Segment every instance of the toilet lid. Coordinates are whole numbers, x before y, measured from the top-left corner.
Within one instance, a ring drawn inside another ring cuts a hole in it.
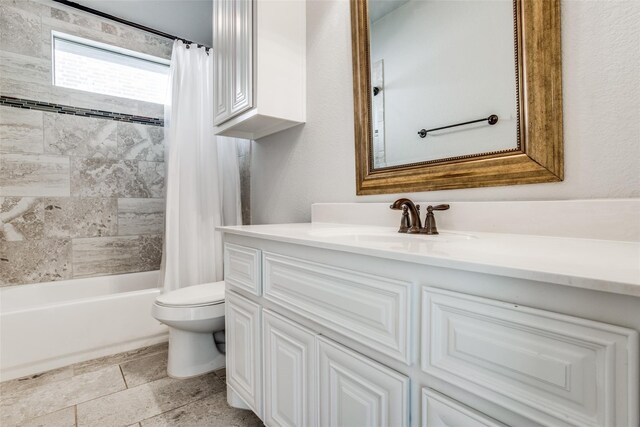
[[[182,306],[207,305],[223,303],[225,296],[225,285],[224,281],[220,281],[182,288],[162,294],[156,300],[157,303],[167,306]]]

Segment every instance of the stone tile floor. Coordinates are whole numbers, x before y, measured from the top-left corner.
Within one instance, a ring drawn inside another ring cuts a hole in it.
[[[23,378],[0,383],[0,427],[19,426],[73,427],[131,426],[140,427],[155,426],[180,426],[188,427],[213,426],[262,427],[262,423],[252,412],[231,408],[226,403],[225,369],[197,377],[183,380],[169,378],[166,373],[167,347],[166,343],[88,361]]]

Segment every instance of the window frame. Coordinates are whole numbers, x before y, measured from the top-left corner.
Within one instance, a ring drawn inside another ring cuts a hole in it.
[[[54,30],[51,30],[51,82],[52,86],[66,89],[75,90],[120,98],[120,96],[62,86],[56,84],[56,40],[61,40],[69,43],[73,43],[93,49],[101,50],[113,54],[131,58],[169,67],[171,62],[170,60],[124,48],[106,43],[69,34]],[[135,101],[154,103],[154,102],[136,98],[123,98]]]

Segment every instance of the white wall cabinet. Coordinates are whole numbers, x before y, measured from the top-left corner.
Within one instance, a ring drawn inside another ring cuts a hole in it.
[[[274,1],[270,0],[214,0],[213,13],[214,96],[214,134],[251,139],[257,139],[306,122],[306,11],[305,0]]]
[[[269,426],[306,427],[316,426],[316,417],[315,404],[317,395],[316,390],[315,334],[291,321],[268,310],[264,310],[263,315],[264,394],[265,400],[264,422]]]
[[[214,124],[218,125],[245,111],[253,106],[253,0],[215,0],[213,4],[213,16],[214,40],[213,51],[215,68],[214,81]]]
[[[227,280],[227,380],[231,406],[250,407],[269,426],[411,426],[416,427],[533,425],[613,427],[637,425],[640,381],[638,332],[640,320],[628,322],[632,314],[615,311],[620,301],[607,302],[600,293],[581,294],[582,303],[598,309],[594,319],[559,313],[541,307],[540,301],[530,306],[501,300],[501,295],[517,286],[523,294],[533,293],[541,283],[466,272],[458,276],[455,270],[438,270],[344,252],[227,233],[225,237],[225,273]],[[449,282],[463,286],[473,283],[496,292],[490,297],[441,288]],[[567,305],[578,299],[563,289],[557,294],[550,293],[549,299],[565,298]],[[428,283],[436,277],[440,287]]]

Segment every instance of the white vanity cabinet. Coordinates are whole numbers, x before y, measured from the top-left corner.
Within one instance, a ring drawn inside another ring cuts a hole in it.
[[[304,246],[288,239],[270,240],[260,233],[253,236],[225,232],[225,278],[227,282],[227,379],[230,405],[252,409],[267,426],[426,426],[430,427],[521,426],[638,426],[639,392],[638,332],[640,325],[640,299],[510,277],[421,265],[392,258],[346,252],[337,248]],[[575,308],[557,303],[579,301],[586,308],[577,316]]]
[[[271,0],[213,0],[214,107],[214,134],[254,140],[305,122],[306,118],[306,8],[304,0],[275,1]]]

